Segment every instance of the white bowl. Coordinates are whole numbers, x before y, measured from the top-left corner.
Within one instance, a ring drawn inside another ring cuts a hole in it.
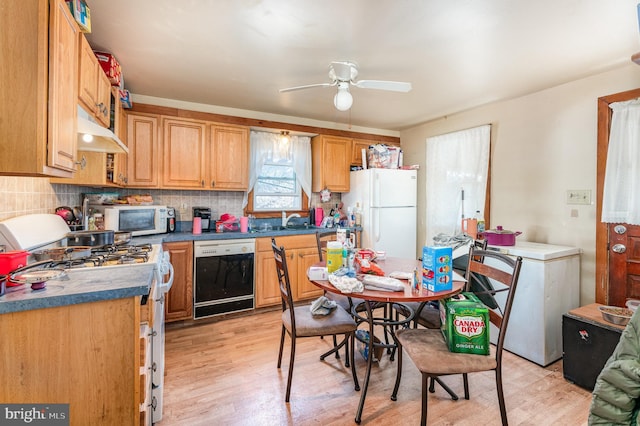
[[[640,307],[640,300],[632,299],[628,299],[626,302],[626,307],[632,311],[635,312],[638,307],[639,305]]]

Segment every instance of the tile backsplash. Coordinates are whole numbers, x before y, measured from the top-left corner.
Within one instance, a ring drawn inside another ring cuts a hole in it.
[[[58,206],[80,206],[82,202],[82,194],[89,192],[116,192],[122,196],[137,194],[148,194],[152,196],[155,204],[162,204],[175,207],[178,221],[191,221],[193,207],[210,207],[212,211],[212,217],[218,217],[225,212],[238,217],[242,215],[243,192],[198,191],[178,190],[152,190],[109,188],[102,190],[97,188],[58,184],[51,184],[48,178],[16,177],[8,177],[0,176],[0,220],[27,214],[44,213],[53,213]],[[334,205],[340,202],[340,194],[334,193],[328,203],[320,203],[319,194],[313,193],[311,199],[311,206],[322,206],[328,211]]]

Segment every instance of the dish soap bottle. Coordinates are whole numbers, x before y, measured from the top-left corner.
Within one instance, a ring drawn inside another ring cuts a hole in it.
[[[477,209],[475,216],[475,217],[477,221],[477,234],[481,233],[485,231],[485,221],[483,216],[479,209],[478,211]]]

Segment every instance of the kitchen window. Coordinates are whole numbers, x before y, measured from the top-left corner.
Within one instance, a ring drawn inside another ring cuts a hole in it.
[[[279,162],[271,161],[265,162],[257,178],[253,191],[253,211],[294,210],[301,210],[301,188],[296,178],[296,174],[291,159],[286,159]]]
[[[291,136],[284,142],[280,134],[264,132],[251,131],[250,172],[249,190],[245,195],[244,206],[247,213],[263,213],[265,218],[271,213],[280,214],[281,211],[302,211],[308,208],[309,200],[308,195],[311,191],[311,152],[310,137],[304,136]]]

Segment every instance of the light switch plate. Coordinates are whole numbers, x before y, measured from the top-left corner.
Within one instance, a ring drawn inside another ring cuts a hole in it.
[[[591,204],[591,190],[567,190],[567,204],[580,204],[587,205]]]

